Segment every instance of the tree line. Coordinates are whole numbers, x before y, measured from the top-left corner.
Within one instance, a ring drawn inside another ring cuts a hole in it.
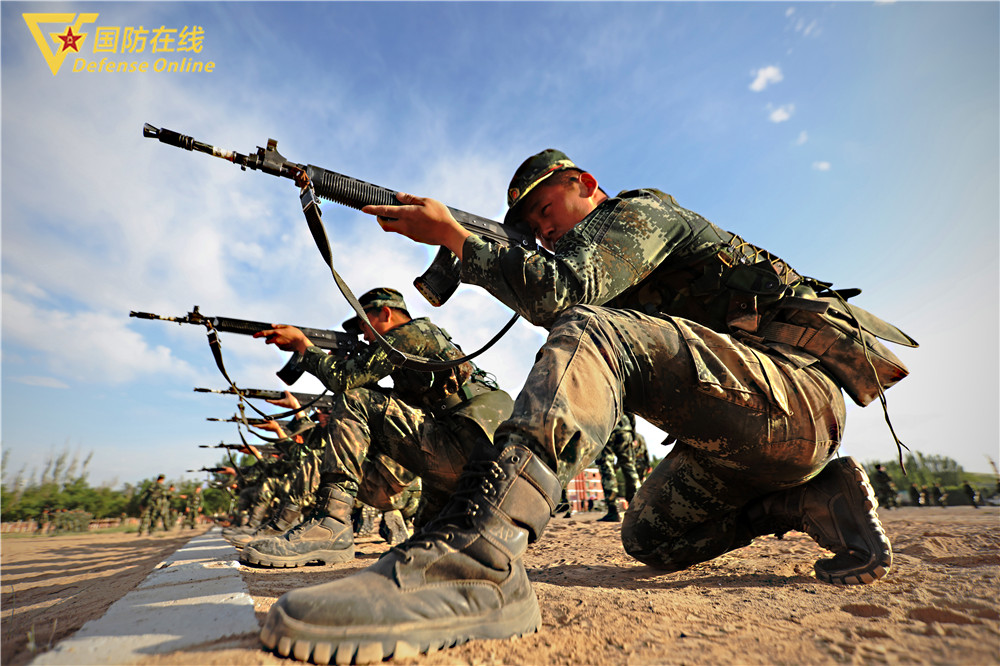
[[[28,475],[23,468],[8,480],[7,467],[9,451],[4,451],[0,468],[0,519],[4,522],[36,520],[47,510],[51,513],[62,510],[88,513],[95,519],[138,517],[142,510],[141,501],[145,491],[156,479],[152,477],[114,489],[109,486],[92,487],[88,481],[88,466],[92,457],[92,452],[81,460],[79,454],[65,450],[47,458],[41,470],[34,470]],[[224,486],[231,478],[213,474],[202,493],[202,504],[205,515],[227,512],[232,497]],[[173,507],[179,510],[183,508],[184,500],[179,496],[192,494],[196,486],[204,485],[204,480],[168,480],[166,486],[175,485]],[[227,460],[215,466],[231,466]],[[239,461],[244,465],[250,461]]]

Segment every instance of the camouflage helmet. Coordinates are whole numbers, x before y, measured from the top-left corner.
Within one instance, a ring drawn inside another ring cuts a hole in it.
[[[377,310],[384,306],[403,311],[406,315],[410,316],[402,295],[399,291],[386,287],[372,289],[360,296],[358,300],[362,308],[366,313],[370,310]],[[355,334],[361,333],[360,319],[356,316],[344,322],[342,326],[345,331]]]
[[[528,158],[518,167],[509,185],[507,193],[507,200],[508,210],[504,219],[504,224],[525,232],[530,233],[528,226],[520,217],[519,213],[514,210],[535,187],[554,174],[564,170],[573,169],[580,170],[563,152],[553,149],[546,149]]]

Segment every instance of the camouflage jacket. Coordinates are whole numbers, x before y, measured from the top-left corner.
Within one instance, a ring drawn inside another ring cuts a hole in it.
[[[652,314],[666,314],[686,318],[726,334],[736,329],[754,331],[768,305],[788,294],[807,296],[812,292],[784,262],[677,204],[673,197],[655,189],[626,191],[606,200],[558,241],[553,254],[516,247],[506,248],[474,236],[467,240],[463,249],[462,280],[481,286],[535,325],[550,327],[560,312],[571,306],[585,304],[637,310]]]
[[[497,425],[510,414],[503,415],[506,403],[512,403],[510,397],[491,383],[484,381],[485,374],[469,361],[447,371],[427,372],[393,367],[385,351],[376,345],[371,345],[360,355],[340,360],[315,347],[308,347],[301,366],[317,377],[330,390],[335,393],[372,384],[387,376],[392,378],[394,395],[411,406],[443,413],[447,400],[474,384],[488,389],[452,408],[455,413],[463,413],[482,425],[490,435]],[[404,352],[436,360],[452,360],[463,356],[461,349],[453,343],[445,330],[435,325],[427,318],[417,318],[403,324],[387,332],[384,336],[392,346]]]

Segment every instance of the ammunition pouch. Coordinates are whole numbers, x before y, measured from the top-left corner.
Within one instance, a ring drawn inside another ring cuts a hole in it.
[[[476,381],[466,381],[459,387],[458,391],[447,396],[434,407],[433,411],[436,413],[441,413],[449,411],[470,400],[477,396],[485,394],[495,389],[487,385]]]
[[[833,297],[813,299],[789,297],[778,302],[775,306],[778,310],[776,318],[760,328],[756,334],[766,341],[779,343],[799,349],[816,358],[822,366],[840,385],[858,405],[865,406],[877,398],[882,392],[908,375],[909,371],[898,357],[880,342],[879,338],[909,347],[916,347],[917,343],[899,329],[860,308]]]

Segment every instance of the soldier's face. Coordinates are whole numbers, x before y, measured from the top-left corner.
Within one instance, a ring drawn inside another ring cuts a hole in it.
[[[568,182],[543,183],[530,193],[524,203],[525,209],[524,218],[531,227],[534,234],[542,246],[552,252],[557,241],[590,213],[595,207],[577,177]]]
[[[392,328],[391,323],[387,317],[382,316],[382,310],[370,310],[365,312],[370,327],[381,335],[385,335]],[[375,338],[368,327],[363,326],[363,334],[366,341],[373,342]]]

